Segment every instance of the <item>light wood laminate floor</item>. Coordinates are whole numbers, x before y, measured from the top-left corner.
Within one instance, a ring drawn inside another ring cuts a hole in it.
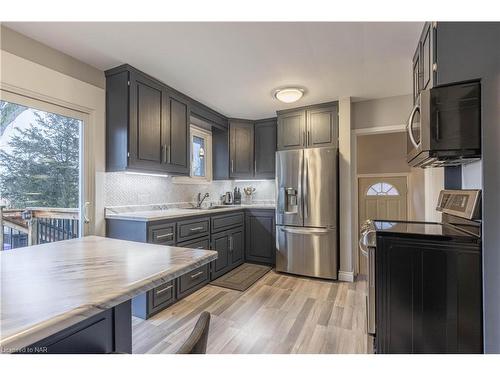
[[[206,286],[146,321],[133,317],[133,353],[174,353],[190,333],[201,311],[208,311],[212,314],[207,353],[258,353],[262,354],[283,353],[367,353],[372,352],[372,340],[366,333],[366,283],[363,279],[353,283],[325,281],[276,273],[273,269],[245,292],[240,292],[210,285]]]

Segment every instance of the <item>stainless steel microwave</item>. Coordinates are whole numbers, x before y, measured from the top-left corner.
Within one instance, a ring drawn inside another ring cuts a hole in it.
[[[459,165],[481,159],[481,113],[480,82],[466,82],[450,85],[437,87],[427,90],[422,90],[410,115],[407,125],[407,160],[409,165],[415,167],[437,167]]]

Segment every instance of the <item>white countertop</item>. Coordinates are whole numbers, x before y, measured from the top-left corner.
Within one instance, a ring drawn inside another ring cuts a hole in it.
[[[106,310],[190,271],[215,259],[217,255],[216,251],[199,250],[126,241],[93,236],[4,251],[0,251],[1,269],[1,295],[0,344],[2,352],[8,352],[25,347],[98,313]]]
[[[263,204],[257,204],[245,205],[245,204],[209,209],[181,208],[154,209],[152,210],[135,210],[127,211],[123,209],[114,213],[112,208],[106,210],[105,219],[115,219],[137,221],[153,221],[171,219],[183,217],[190,217],[194,216],[216,214],[228,212],[245,209],[275,209],[277,205],[273,204],[261,203]]]

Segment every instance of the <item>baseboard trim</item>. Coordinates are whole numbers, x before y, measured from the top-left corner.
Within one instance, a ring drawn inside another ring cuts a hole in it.
[[[341,281],[350,282],[354,282],[354,272],[350,271],[339,271],[338,274],[338,280]]]

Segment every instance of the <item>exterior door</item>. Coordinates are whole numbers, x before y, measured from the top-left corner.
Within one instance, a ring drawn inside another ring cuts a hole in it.
[[[90,159],[93,154],[92,134],[88,115],[82,112],[11,92],[0,90],[0,177],[0,251],[33,245],[70,239],[93,233],[94,199],[94,168]]]
[[[407,220],[407,208],[408,204],[407,195],[407,176],[389,177],[381,177],[360,177],[358,181],[358,203],[359,211],[358,222],[360,226],[367,220],[371,219],[390,220]],[[359,253],[360,274],[367,274],[367,259]]]
[[[365,221],[370,219],[391,220],[407,220],[407,176],[395,177],[382,177],[363,177],[359,178],[359,224],[362,225]]]

